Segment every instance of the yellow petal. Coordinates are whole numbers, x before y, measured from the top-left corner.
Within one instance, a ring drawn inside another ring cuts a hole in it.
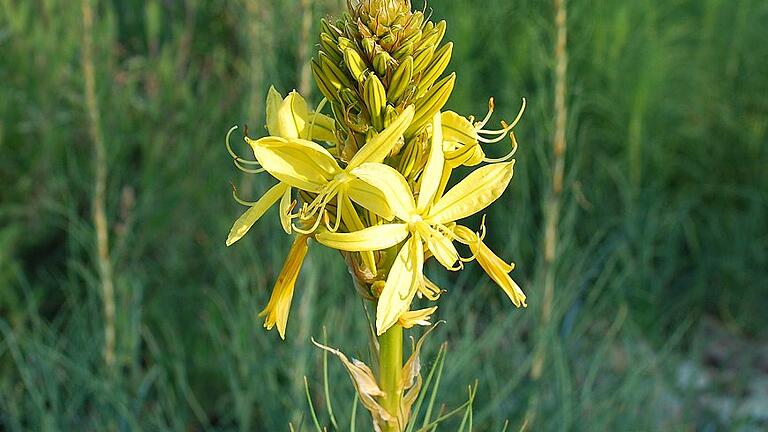
[[[508,274],[514,269],[514,266],[507,263],[500,258],[492,251],[478,238],[477,242],[470,243],[470,247],[478,262],[485,271],[504,291],[513,303],[518,307],[527,307],[526,300],[526,296],[522,290]]]
[[[415,233],[401,249],[391,269],[377,305],[376,320],[377,334],[381,335],[394,325],[403,314],[409,310],[411,302],[423,278],[423,246],[419,235]]]
[[[264,327],[270,331],[276,324],[281,338],[285,340],[285,333],[296,281],[308,249],[308,236],[299,236],[295,241],[290,251],[273,289],[268,305],[258,316],[265,317]]]
[[[311,192],[318,192],[341,171],[337,163],[331,154],[321,146],[313,142],[299,139],[285,139],[278,137],[267,137],[255,141],[246,139],[252,148],[257,159],[264,169],[276,178],[294,187]]]
[[[462,219],[479,212],[491,204],[503,194],[513,175],[514,162],[487,165],[474,171],[440,198],[430,211],[427,219],[434,223],[446,223]]]
[[[288,234],[292,234],[292,220],[290,215],[291,211],[291,207],[293,203],[292,196],[292,191],[290,187],[287,187],[281,199],[280,206],[280,221],[284,231]]]
[[[474,127],[470,121],[464,117],[452,111],[447,111],[442,114],[442,121],[444,138],[446,141],[450,141],[468,145],[476,144],[478,141],[477,133]]]
[[[301,138],[311,141],[325,141],[333,143],[337,142],[335,134],[335,123],[333,119],[320,113],[311,113],[301,134]]]
[[[423,284],[420,285],[420,293],[425,296],[428,300],[434,301],[438,300],[440,296],[444,291],[439,287],[432,281],[426,277],[424,277]]]
[[[355,179],[346,184],[347,194],[354,202],[367,209],[386,220],[390,221],[394,219],[395,215],[388,202],[387,198],[382,191],[359,179]]]
[[[437,230],[430,228],[429,231],[429,237],[425,237],[427,247],[435,257],[446,269],[454,271],[461,270],[460,266],[457,267],[456,264],[459,260],[459,256],[458,252],[450,239]]]
[[[241,239],[251,228],[266,212],[269,208],[273,206],[290,187],[286,184],[280,183],[273,187],[264,194],[255,205],[245,212],[234,224],[229,234],[226,243],[228,247]]]
[[[343,199],[338,207],[341,209],[343,221],[348,231],[352,232],[359,231],[365,228],[365,227],[350,199]],[[377,267],[374,256],[373,251],[362,251],[361,254],[362,260],[365,265],[374,277],[377,273]]]
[[[405,240],[408,235],[407,225],[403,224],[386,224],[367,228],[362,230],[350,233],[335,233],[327,231],[320,232],[316,236],[317,241],[324,245],[338,250],[354,252],[383,250],[394,246]]]
[[[436,193],[441,183],[443,168],[445,162],[443,148],[443,140],[441,119],[441,115],[438,111],[433,118],[433,128],[431,146],[429,158],[421,177],[417,209],[421,212],[425,211],[432,203]]]
[[[370,187],[377,190],[385,197],[388,204],[394,214],[399,218],[406,221],[415,213],[415,204],[412,193],[404,177],[398,171],[391,167],[383,164],[373,163],[366,163],[354,169],[351,173]]]
[[[305,129],[309,113],[306,101],[297,92],[293,91],[285,98],[278,111],[278,124],[279,136],[286,138],[300,138],[301,132]]]
[[[486,154],[482,148],[479,144],[472,147],[473,151],[471,155],[467,160],[463,162],[463,165],[470,167],[476,166],[482,163],[486,159]]]
[[[414,106],[409,106],[383,131],[358,150],[349,162],[347,170],[351,170],[367,162],[382,162],[390,153],[412,121],[414,113]]]
[[[283,132],[279,125],[279,113],[283,100],[282,95],[276,90],[274,86],[271,86],[268,92],[267,99],[266,119],[268,132],[274,136],[283,136],[282,132]]]
[[[398,322],[403,328],[409,329],[418,325],[421,326],[427,326],[431,325],[430,318],[436,311],[439,307],[435,306],[429,308],[407,312],[400,317]]]

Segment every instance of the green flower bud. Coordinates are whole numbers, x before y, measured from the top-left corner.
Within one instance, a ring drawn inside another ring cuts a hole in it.
[[[383,124],[385,109],[387,105],[387,101],[386,90],[376,74],[370,73],[365,81],[364,92],[364,100],[369,109],[374,128],[378,130],[384,130]]]
[[[453,43],[451,42],[440,48],[434,55],[432,62],[423,73],[418,85],[418,94],[421,96],[434,84],[447,67],[450,61],[452,55]]]
[[[432,45],[422,49],[414,54],[414,73],[417,74],[426,68],[430,63],[435,53],[435,47]]]
[[[416,135],[422,127],[426,125],[439,110],[441,110],[449,98],[455,84],[456,74],[453,73],[439,82],[432,87],[423,98],[419,99],[416,103],[416,112],[410,127],[405,134],[408,137]]]
[[[392,61],[392,57],[385,51],[380,51],[374,56],[373,61],[373,65],[375,70],[378,75],[382,76],[386,76],[389,68],[389,66]]]
[[[409,56],[401,64],[395,72],[390,83],[387,93],[388,99],[396,103],[400,97],[404,94],[413,77],[413,58]]]
[[[364,78],[366,70],[368,69],[365,62],[358,52],[351,48],[346,48],[344,51],[344,60],[346,64],[349,71],[352,75],[358,82],[362,82]]]

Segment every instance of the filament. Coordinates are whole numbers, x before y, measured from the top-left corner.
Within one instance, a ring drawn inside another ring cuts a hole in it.
[[[486,163],[497,163],[506,162],[513,158],[517,151],[518,145],[514,132],[510,133],[510,137],[512,141],[512,150],[506,156],[499,158],[485,158],[482,160]]]
[[[238,169],[243,172],[250,174],[258,174],[262,173],[266,171],[264,168],[254,169],[249,169],[239,164],[243,161],[241,161],[237,159],[234,159],[233,162],[237,169]],[[247,162],[251,162],[249,161],[244,161]]]
[[[497,136],[496,138],[488,139],[490,138],[479,137],[479,141],[490,144],[497,143],[503,140],[507,134],[517,125],[522,118],[527,106],[527,101],[524,97],[522,100],[522,105],[514,121],[509,125],[502,121],[502,130],[487,130],[483,129],[489,120],[494,108],[493,98],[489,103],[489,111],[485,119],[476,126],[478,135],[482,134],[486,135]]]
[[[312,121],[308,130],[307,139],[311,141],[313,140],[313,130],[316,122],[317,116],[323,108],[324,108],[328,101],[327,98],[324,97],[318,105],[315,110],[314,114],[316,114],[312,117]]]
[[[257,205],[257,202],[252,202],[243,200],[237,195],[237,191],[234,185],[232,185],[232,194],[235,201],[240,204],[244,206],[251,207]]]
[[[261,166],[259,162],[245,159],[240,157],[233,149],[230,142],[230,138],[232,134],[239,126],[233,126],[228,132],[225,138],[225,145],[228,152],[233,159],[233,163],[237,169],[245,173],[252,174],[259,174],[265,172],[266,170],[262,168],[255,169],[246,167],[245,165],[257,166]]]
[[[292,224],[294,230],[299,233],[305,235],[310,235],[315,232],[320,225],[321,219],[322,218],[318,217],[310,230],[305,230],[299,227],[294,224]]]

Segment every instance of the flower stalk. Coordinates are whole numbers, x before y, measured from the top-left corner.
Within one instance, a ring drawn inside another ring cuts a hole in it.
[[[392,417],[398,418],[402,397],[401,390],[403,359],[403,327],[399,325],[395,325],[378,338],[379,344],[379,358],[380,380],[381,389],[385,394],[381,399],[381,405]],[[393,424],[384,429],[385,432],[398,432],[400,429],[397,424]]]

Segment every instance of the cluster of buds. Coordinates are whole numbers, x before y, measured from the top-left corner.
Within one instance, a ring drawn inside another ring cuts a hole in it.
[[[342,160],[348,160],[373,136],[379,133],[410,105],[415,109],[414,118],[390,155],[400,171],[407,177],[415,178],[428,150],[426,127],[446,103],[454,87],[456,76],[452,74],[439,80],[449,64],[453,47],[453,43],[441,44],[446,32],[446,21],[436,23],[425,21],[424,13],[411,11],[410,3],[402,1],[383,0],[350,4],[350,12],[333,24],[323,19],[320,38],[321,48],[316,58],[312,60],[312,69],[318,87],[330,103],[337,123],[338,155]]]
[[[250,208],[235,222],[226,244],[230,245],[241,239],[269,208],[278,203],[282,229],[297,236],[263,315],[268,330],[275,326],[284,339],[295,284],[311,238],[343,253],[361,296],[376,303],[376,334],[381,335],[397,324],[405,328],[428,324],[437,306],[411,311],[415,296],[435,302],[444,291],[423,275],[424,262],[433,257],[449,271],[460,271],[466,262],[477,261],[517,306],[525,306],[525,295],[509,275],[514,266],[502,260],[484,244],[485,225],[475,232],[458,222],[482,211],[500,197],[512,179],[516,144],[512,130],[522,114],[510,125],[502,121],[500,130],[486,129],[494,108],[492,99],[487,114],[480,122],[443,109],[454,88],[456,74],[443,77],[451,59],[453,43],[443,43],[447,24],[430,22],[421,11],[412,11],[410,0],[348,0],[348,11],[337,21],[322,20],[319,50],[312,62],[313,77],[325,100],[313,112],[301,96],[294,91],[284,97],[272,87],[267,98],[267,127],[269,135],[259,139],[244,138],[257,160],[242,159],[228,146],[238,168],[250,173],[268,173],[278,182],[256,202],[238,201]],[[377,404],[375,395],[382,391],[374,385],[363,392],[360,379],[376,382],[356,365],[358,390],[379,424],[403,423],[404,418],[394,418]],[[500,159],[487,158],[484,146],[505,140],[509,136],[512,149]],[[477,167],[449,189],[455,168]],[[463,245],[469,253],[462,257],[455,245]],[[320,112],[329,105],[328,114]]]

